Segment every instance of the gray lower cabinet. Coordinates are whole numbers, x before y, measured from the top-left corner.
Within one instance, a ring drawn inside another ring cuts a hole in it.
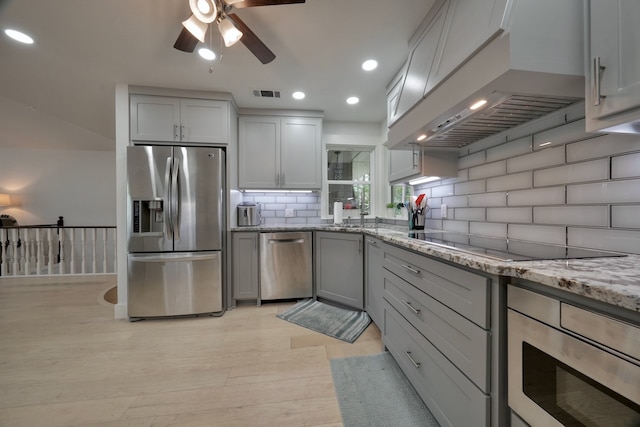
[[[317,297],[323,298],[347,306],[358,309],[364,309],[364,297],[363,264],[364,260],[363,251],[363,238],[361,234],[330,232],[316,232],[314,240],[315,273],[316,293]]]
[[[478,426],[503,425],[496,419],[492,420],[495,386],[492,374],[492,355],[494,351],[491,326],[491,279],[480,274],[385,243],[382,263],[384,324],[383,329],[383,341],[441,426]]]
[[[371,237],[365,236],[365,309],[375,324],[382,330],[384,311],[383,302],[384,292],[383,269],[382,265],[383,257],[383,243],[379,240]]]
[[[233,232],[233,298],[236,300],[257,300],[259,297],[258,293],[259,287],[259,233],[255,232]]]

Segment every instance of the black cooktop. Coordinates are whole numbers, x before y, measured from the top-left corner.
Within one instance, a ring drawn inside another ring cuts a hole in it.
[[[509,239],[473,235],[443,231],[411,231],[408,237],[431,243],[436,245],[458,250],[477,255],[486,256],[506,261],[554,260],[561,259],[577,259],[607,257],[621,257],[627,255],[619,253],[585,249]]]

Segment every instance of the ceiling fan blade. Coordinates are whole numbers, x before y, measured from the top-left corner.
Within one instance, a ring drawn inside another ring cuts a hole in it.
[[[269,63],[275,59],[275,55],[249,28],[237,15],[232,13],[227,15],[227,16],[243,34],[242,38],[239,40],[264,64]]]
[[[232,3],[235,8],[244,8],[260,6],[279,5],[292,4],[305,3],[305,0],[243,0],[245,1],[228,2]]]
[[[199,40],[195,37],[185,28],[183,28],[174,44],[174,48],[186,52],[190,53],[194,51],[197,44],[198,44]]]

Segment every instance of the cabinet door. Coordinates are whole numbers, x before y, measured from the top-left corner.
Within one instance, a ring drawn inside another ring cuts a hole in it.
[[[421,169],[420,166],[421,157],[419,151],[415,150],[410,151],[406,150],[389,150],[389,182],[392,183],[399,182],[414,176],[419,173]]]
[[[363,268],[363,236],[358,234],[344,233],[317,232],[314,240],[315,248],[315,272],[317,296],[357,309],[364,309]]]
[[[274,189],[278,188],[277,178],[279,177],[280,160],[279,153],[280,129],[280,118],[270,117],[258,117],[244,116],[239,118],[239,159],[238,169],[239,187],[243,189]]]
[[[176,98],[153,96],[135,95],[131,95],[130,100],[130,139],[134,141],[161,141],[170,142],[179,141],[180,135],[180,100]]]
[[[590,4],[591,64],[590,62],[591,92],[586,95],[590,100],[588,108],[592,117],[602,117],[634,108],[640,107],[640,57],[638,53],[640,44],[640,27],[637,22],[640,17],[640,2],[636,0],[591,0]],[[607,98],[600,99],[599,106],[596,106],[595,86],[598,76],[600,80],[600,94]],[[594,65],[595,58],[599,58],[600,64],[605,69],[599,73],[596,72]]]
[[[398,118],[396,114],[398,102],[403,81],[405,72],[406,64],[402,68],[398,76],[395,77],[393,81],[394,82],[389,91],[387,95],[387,127],[391,127],[391,126],[396,120]]]
[[[281,119],[281,145],[280,149],[281,157],[280,180],[280,187],[287,189],[321,189],[321,171],[322,167],[321,156],[321,119],[292,117]]]
[[[384,270],[382,266],[383,256],[382,241],[366,236],[365,255],[365,309],[379,329],[383,330],[383,307],[384,285],[383,274]]]
[[[431,91],[436,85],[444,80],[451,73],[465,62],[482,46],[497,34],[502,31],[501,24],[507,0],[450,0],[436,55],[424,89],[424,95]]]
[[[233,298],[237,300],[248,299],[258,299],[259,277],[258,233],[234,232],[233,235]]]
[[[181,102],[181,136],[183,142],[196,143],[222,143],[227,144],[229,141],[229,107],[228,102],[222,101],[195,99],[183,99]]]
[[[433,18],[415,47],[412,52],[410,57],[407,71],[405,76],[394,117],[399,118],[412,108],[415,104],[423,98],[427,81],[436,52],[441,32],[444,24],[446,11],[449,3],[445,2]]]

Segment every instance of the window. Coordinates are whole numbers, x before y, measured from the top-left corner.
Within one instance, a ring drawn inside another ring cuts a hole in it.
[[[354,218],[359,217],[362,210],[369,215],[373,215],[372,211],[373,207],[372,192],[373,184],[371,168],[373,157],[372,151],[374,147],[369,148],[338,147],[327,149],[327,168],[324,192],[327,196],[325,214],[329,216],[333,215],[333,206],[335,201],[343,202],[344,216]]]

